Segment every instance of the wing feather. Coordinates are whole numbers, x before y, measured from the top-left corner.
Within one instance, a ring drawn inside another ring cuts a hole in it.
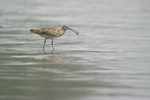
[[[46,27],[41,29],[40,30],[40,34],[51,36],[57,36],[59,33],[60,31],[61,30],[56,27]]]

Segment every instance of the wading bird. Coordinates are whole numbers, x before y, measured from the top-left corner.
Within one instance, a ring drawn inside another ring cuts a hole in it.
[[[44,52],[45,44],[47,39],[52,39],[51,44],[53,48],[53,52],[54,51],[53,40],[55,38],[57,38],[63,35],[66,31],[67,30],[73,31],[74,32],[78,35],[80,33],[75,30],[71,28],[66,25],[64,25],[63,27],[62,25],[61,31],[59,28],[55,27],[47,27],[40,29],[35,30],[33,29],[29,30],[33,33],[35,33],[45,38],[44,45],[43,46],[43,50]]]

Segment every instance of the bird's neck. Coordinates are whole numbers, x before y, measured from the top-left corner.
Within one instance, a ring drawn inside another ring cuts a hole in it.
[[[60,34],[63,35],[66,31],[67,30],[61,29]]]

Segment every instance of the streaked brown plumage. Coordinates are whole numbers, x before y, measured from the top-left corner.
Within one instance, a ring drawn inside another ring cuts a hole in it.
[[[53,43],[53,39],[56,38],[57,38],[63,35],[66,31],[67,30],[73,31],[74,32],[78,35],[80,33],[75,30],[70,28],[66,25],[64,25],[63,27],[62,25],[61,31],[59,28],[55,27],[46,27],[41,29],[35,30],[33,29],[29,30],[33,33],[35,33],[45,38],[44,45],[43,46],[43,50],[44,52],[45,44],[47,39],[52,39],[51,45],[52,43],[53,51],[54,51]]]

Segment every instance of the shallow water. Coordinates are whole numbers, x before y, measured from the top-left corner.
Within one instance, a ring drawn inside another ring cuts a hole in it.
[[[150,96],[150,45],[149,47],[150,39],[150,22],[150,0],[119,0],[78,0],[74,1],[66,0],[61,1],[57,0],[8,0],[0,1],[0,99],[3,100],[101,100],[149,100]],[[52,54],[51,40],[47,40],[45,51],[46,55],[42,50],[44,38],[29,32],[31,28],[37,29],[49,26],[53,26],[61,28],[62,25],[67,25],[81,33],[77,36],[74,32],[68,31],[62,36],[54,40],[55,51]]]

